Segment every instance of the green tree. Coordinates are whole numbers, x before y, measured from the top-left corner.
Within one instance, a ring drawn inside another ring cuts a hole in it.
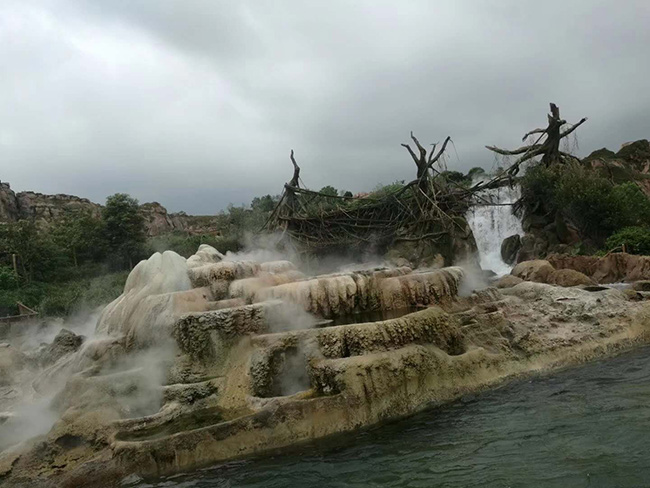
[[[321,193],[328,196],[338,196],[339,193],[337,189],[330,185],[324,186],[326,187],[321,188],[320,193]]]
[[[631,226],[623,228],[608,238],[606,242],[606,247],[608,250],[619,249],[624,249],[626,252],[634,254],[642,254],[646,255],[650,254],[650,228],[646,227]]]
[[[89,212],[81,212],[79,213],[71,213],[56,222],[51,229],[51,233],[54,240],[68,255],[76,268],[80,262],[97,261],[105,257],[106,250],[106,246],[103,221],[95,217]]]
[[[18,271],[22,279],[27,282],[35,280],[46,280],[54,277],[56,270],[65,264],[65,259],[62,251],[51,238],[49,234],[43,230],[39,229],[34,221],[25,219],[17,222],[9,223],[0,226],[0,240],[2,252],[7,260],[15,254]]]
[[[481,167],[474,167],[469,170],[467,174],[467,178],[470,182],[476,180],[482,179],[487,177],[485,170]]]
[[[0,265],[0,290],[12,290],[18,287],[18,279],[14,271],[11,267],[7,266]]]
[[[464,174],[458,171],[441,171],[441,176],[447,180],[459,184],[470,182]]]
[[[254,197],[251,203],[251,208],[253,211],[266,212],[272,212],[277,204],[278,198],[268,194],[261,197]]]
[[[123,266],[128,264],[129,268],[133,267],[134,260],[142,256],[146,237],[144,219],[139,209],[138,200],[124,193],[118,193],[107,198],[105,207],[102,212],[102,218],[104,229],[104,233],[108,250],[117,260],[118,264]]]

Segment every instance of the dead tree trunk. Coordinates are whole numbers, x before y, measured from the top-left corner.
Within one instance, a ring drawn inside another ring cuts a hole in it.
[[[285,184],[286,195],[286,199],[284,204],[288,209],[290,214],[293,214],[295,212],[298,201],[295,189],[299,188],[300,168],[297,163],[294,156],[293,148],[290,153],[290,157],[294,170],[293,175],[290,181]]]
[[[562,128],[567,122],[560,117],[559,107],[553,103],[550,103],[550,114],[547,115],[548,119],[548,126],[544,129],[535,129],[525,134],[521,141],[525,141],[530,136],[536,134],[541,134],[533,144],[513,150],[502,149],[495,146],[486,146],[487,149],[501,155],[521,155],[510,167],[507,171],[508,175],[514,176],[518,173],[521,164],[533,158],[542,155],[541,162],[547,166],[566,162],[577,159],[575,156],[563,152],[559,149],[561,140],[566,137],[574,131],[588,119],[583,117],[578,123],[563,131]]]
[[[406,148],[417,166],[417,179],[419,188],[423,191],[426,191],[427,183],[427,179],[430,173],[429,170],[433,170],[433,166],[440,158],[444,152],[449,141],[450,141],[450,137],[446,138],[440,150],[435,154],[437,144],[433,144],[427,156],[427,151],[420,143],[411,130],[410,136],[419,151],[419,156],[417,156],[409,144],[400,144]]]

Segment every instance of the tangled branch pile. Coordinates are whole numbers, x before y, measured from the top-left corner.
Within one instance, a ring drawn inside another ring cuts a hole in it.
[[[291,182],[285,184],[281,199],[265,226],[266,230],[282,230],[303,250],[308,252],[341,251],[351,252],[369,250],[382,251],[395,242],[429,240],[443,243],[459,233],[466,237],[469,231],[463,216],[467,210],[472,190],[448,178],[434,166],[443,156],[447,145],[451,139],[447,138],[436,154],[436,145],[428,152],[411,133],[419,155],[407,144],[403,144],[412,157],[417,167],[416,179],[398,188],[393,188],[386,192],[356,197],[345,197],[313,191],[300,186],[300,170],[292,151],[291,156],[294,172]]]
[[[469,207],[476,204],[494,204],[483,198],[480,191],[506,185],[513,185],[522,164],[540,157],[540,164],[551,165],[578,159],[559,149],[561,140],[569,135],[585,122],[586,118],[566,129],[566,121],[560,118],[559,108],[551,102],[547,128],[528,131],[523,140],[535,134],[540,135],[533,143],[513,150],[502,149],[494,146],[485,146],[499,155],[518,155],[518,159],[506,170],[472,186],[469,181],[462,183],[448,177],[441,165],[446,148],[451,139],[447,137],[436,153],[436,144],[428,151],[411,132],[414,149],[408,144],[403,144],[417,166],[416,179],[400,187],[379,195],[348,197],[328,194],[307,189],[300,185],[300,169],[291,150],[291,159],[294,170],[292,179],[285,185],[282,197],[264,227],[265,230],[282,230],[302,250],[312,253],[327,251],[342,252],[370,250],[379,252],[400,241],[418,241],[427,240],[442,247],[451,243],[456,238],[468,239],[471,233],[464,216]]]

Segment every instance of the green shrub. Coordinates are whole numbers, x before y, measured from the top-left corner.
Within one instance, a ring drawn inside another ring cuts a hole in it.
[[[50,283],[34,282],[9,290],[0,290],[0,316],[13,315],[17,313],[16,304],[19,301],[36,310],[45,316],[65,316],[80,310],[96,307],[107,304],[116,298],[122,293],[128,272],[111,273],[91,278],[83,278],[64,282]]]
[[[615,185],[608,196],[608,201],[610,208],[607,216],[609,220],[605,224],[611,228],[621,228],[626,227],[650,225],[650,200],[636,184],[631,182],[627,182],[619,185]]]
[[[541,206],[545,212],[551,212],[557,210],[556,195],[556,188],[561,177],[561,167],[547,167],[541,163],[528,169],[521,181],[522,201],[526,210],[531,211],[536,210]]]
[[[636,226],[632,227],[627,227],[620,230],[608,238],[606,242],[607,249],[613,249],[625,247],[625,251],[632,254],[637,254],[650,255],[650,227],[645,227]]]
[[[561,168],[560,175],[554,190],[555,194],[554,203],[558,209],[572,221],[578,225],[583,234],[597,238],[604,238],[614,230],[612,216],[611,198],[612,184],[606,179],[581,165],[573,164]]]
[[[7,266],[0,266],[0,290],[8,290],[15,289],[18,285],[18,280],[12,268]]]
[[[527,212],[532,212],[544,215],[552,215],[556,212],[560,212],[578,227],[582,236],[590,238],[601,245],[607,236],[625,227],[650,225],[650,200],[634,182],[627,182],[616,185],[597,171],[577,163],[566,165],[556,165],[549,167],[539,164],[529,169],[521,181],[523,209]]]
[[[222,236],[198,235],[189,236],[184,234],[168,234],[149,238],[147,244],[149,256],[155,252],[162,252],[166,250],[171,250],[186,258],[196,253],[198,247],[202,244],[208,244],[224,254],[229,251],[236,252],[241,250],[243,246],[239,239],[235,236],[230,236],[226,237]]]

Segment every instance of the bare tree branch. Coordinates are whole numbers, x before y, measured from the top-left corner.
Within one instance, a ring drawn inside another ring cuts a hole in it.
[[[436,156],[432,159],[430,158],[429,162],[427,164],[426,169],[428,169],[432,167],[440,158],[444,152],[448,143],[451,139],[451,138],[452,137],[448,136],[443,143],[443,144]]]
[[[530,136],[531,135],[539,133],[545,133],[546,131],[546,129],[537,128],[525,134],[522,139],[522,142],[526,140],[526,138]]]
[[[563,138],[567,136],[577,129],[577,128],[589,119],[586,118],[582,118],[579,122],[575,124],[569,129],[565,131],[560,134],[560,138]]]
[[[419,161],[417,157],[413,151],[408,144],[401,144],[401,146],[405,147],[408,151],[415,163],[419,166]]]
[[[531,150],[538,149],[541,145],[536,144],[529,146],[524,146],[514,150],[507,150],[499,148],[495,146],[484,146],[489,150],[502,155],[516,155],[525,153]]]
[[[412,131],[411,131],[410,135],[412,140],[413,140],[417,147],[420,153],[420,161],[423,162],[426,160],[426,149],[422,146],[418,140],[414,135]]]
[[[298,187],[299,185],[299,180],[300,168],[297,163],[294,156],[294,151],[295,150],[291,149],[290,156],[290,158],[294,168],[294,173],[292,178],[290,181],[289,185],[294,187]]]
[[[432,144],[432,147],[430,151],[429,156],[427,163],[428,164],[430,164],[433,156],[435,152],[437,145],[437,143],[433,143],[435,144]]]

